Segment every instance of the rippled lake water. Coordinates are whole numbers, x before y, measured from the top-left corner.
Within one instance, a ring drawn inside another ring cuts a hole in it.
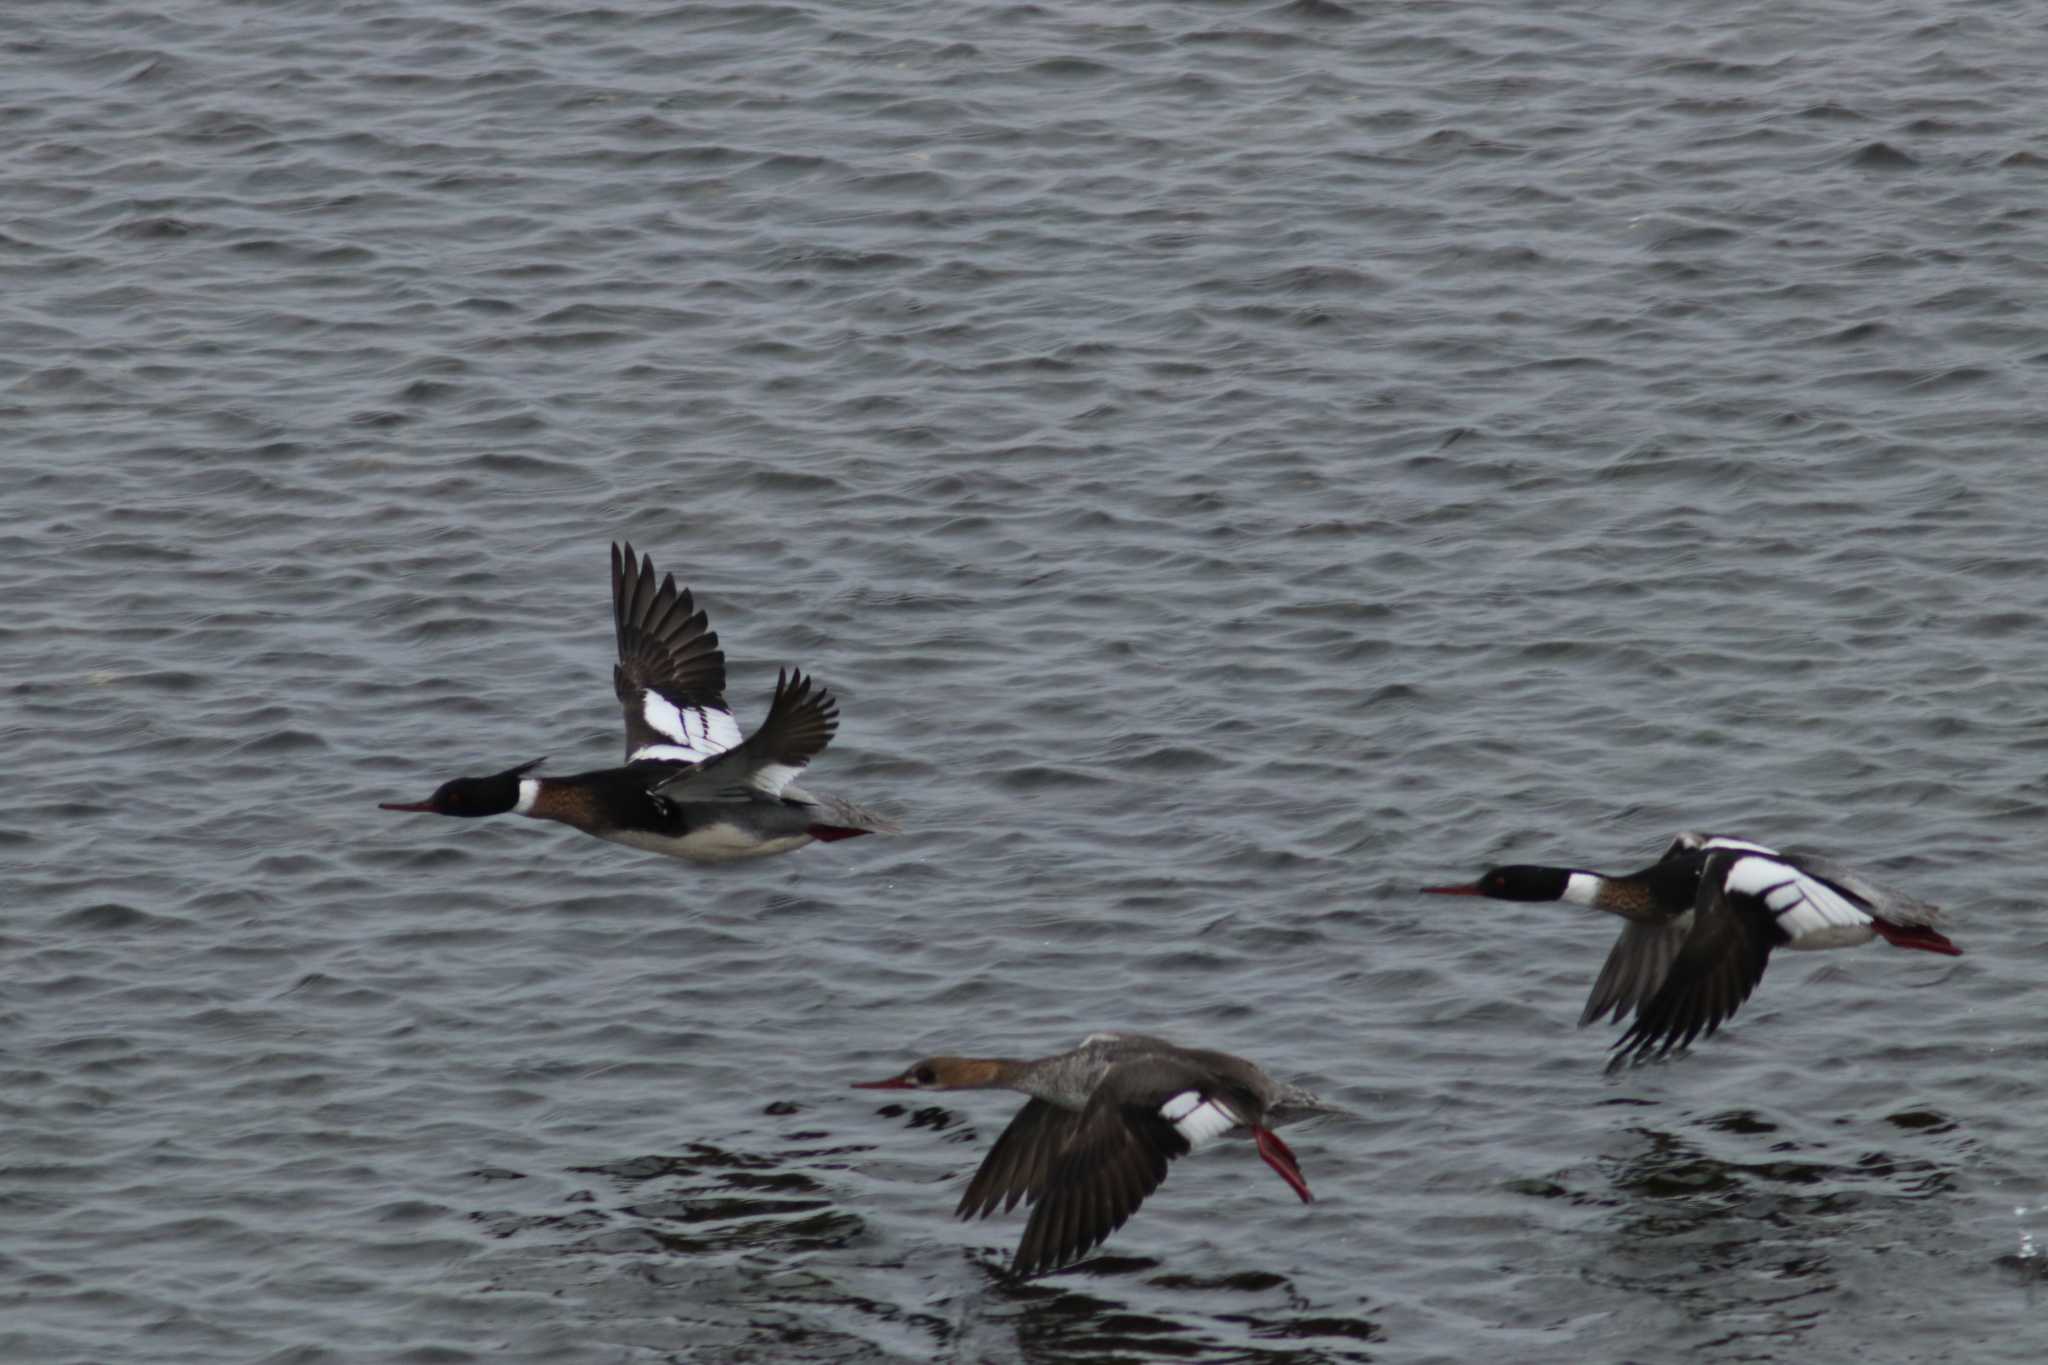
[[[1625,1361],[2038,1361],[2048,1217],[2037,860],[2048,799],[2043,602],[2048,47],[2028,6],[1265,3],[398,5],[31,6],[0,49],[6,345],[0,347],[0,679],[13,798],[0,816],[0,1359],[27,1361]],[[614,760],[606,542],[629,537],[695,589],[724,640],[742,722],[759,719],[779,664],[812,668],[842,698],[843,726],[811,783],[900,815],[908,832],[704,870],[528,823],[391,817],[375,805],[548,753],[563,772]],[[1302,1206],[1241,1146],[1187,1160],[1098,1258],[1025,1286],[999,1276],[1022,1219],[953,1223],[959,1188],[1017,1105],[1011,1096],[884,1097],[847,1089],[937,1050],[1034,1056],[1114,1026],[1235,1050],[1343,1108],[1288,1135],[1318,1199]],[[1952,908],[1961,959],[1885,951],[1782,956],[1731,1027],[1677,1062],[1603,1075],[1608,1030],[1573,1027],[1613,928],[1583,911],[1415,896],[1501,860],[1633,868],[1683,827],[1821,847]]]

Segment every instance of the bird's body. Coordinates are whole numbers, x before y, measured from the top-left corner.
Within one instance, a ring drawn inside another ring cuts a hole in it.
[[[1029,1060],[940,1056],[923,1060],[893,1079],[861,1085],[869,1089],[1011,1089],[1031,1097],[990,1149],[955,1210],[959,1218],[981,1217],[1024,1201],[1035,1205],[1010,1268],[1022,1277],[1053,1269],[1083,1255],[1121,1226],[1164,1179],[1169,1162],[1235,1130],[1250,1133],[1262,1158],[1307,1202],[1311,1197],[1297,1160],[1271,1127],[1323,1107],[1312,1093],[1275,1080],[1243,1058],[1139,1034],[1094,1034],[1067,1052]]]
[[[1959,956],[1961,951],[1934,927],[1941,912],[1926,902],[1880,886],[1837,862],[1806,852],[1782,853],[1744,838],[1688,833],[1679,834],[1660,861],[1631,874],[1617,876],[1577,869],[1522,865],[1492,868],[1475,883],[1423,888],[1428,892],[1521,901],[1562,901],[1607,911],[1627,920],[1589,994],[1580,1025],[1606,1017],[1635,1020],[1617,1042],[1615,1064],[1669,1051],[1715,1031],[1754,990],[1775,948],[1813,950],[1855,946],[1880,936],[1896,946]]]
[[[804,792],[792,781],[829,743],[837,727],[836,701],[800,672],[779,676],[768,715],[754,734],[743,737],[724,697],[725,666],[717,635],[671,575],[658,580],[651,559],[612,546],[613,605],[618,647],[613,683],[626,720],[626,764],[560,778],[527,776],[538,760],[486,778],[455,778],[422,803],[384,803],[384,809],[474,817],[514,814],[563,823],[599,838],[641,850],[707,864],[768,856],[822,841],[895,830],[893,822],[850,803]]]

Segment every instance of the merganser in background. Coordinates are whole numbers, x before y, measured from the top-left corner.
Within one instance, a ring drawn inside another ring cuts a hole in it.
[[[725,698],[725,659],[703,613],[669,575],[657,582],[651,557],[636,558],[630,545],[611,547],[613,603],[619,658],[614,670],[615,691],[624,709],[627,765],[557,778],[528,777],[540,759],[488,777],[452,779],[421,803],[381,803],[383,809],[467,817],[513,814],[558,821],[614,843],[698,862],[722,862],[786,852],[811,843],[897,830],[894,822],[849,802],[803,792],[792,781],[828,745],[837,728],[836,701],[799,672],[781,673],[763,725],[744,740]]]
[[[1121,1227],[1165,1178],[1169,1162],[1227,1133],[1243,1130],[1253,1137],[1259,1154],[1306,1203],[1312,1198],[1296,1157],[1271,1127],[1327,1109],[1313,1093],[1274,1080],[1246,1059],[1215,1051],[1184,1048],[1157,1037],[1098,1032],[1070,1051],[1032,1060],[934,1056],[887,1080],[858,1084],[854,1088],[924,1090],[1010,1089],[1032,1096],[992,1146],[958,1204],[956,1215],[964,1220],[1014,1208],[1020,1199],[1035,1204],[1010,1269],[1015,1276],[1032,1276],[1076,1260]]]
[[[1563,901],[1611,912],[1627,920],[1590,992],[1580,1026],[1611,1013],[1618,1023],[1634,1011],[1636,1020],[1616,1042],[1612,1068],[1710,1036],[1752,993],[1774,948],[1821,949],[1859,945],[1879,936],[1895,946],[1952,955],[1963,952],[1934,927],[1942,916],[1938,907],[1876,884],[1837,862],[1805,851],[1780,852],[1738,837],[1682,832],[1657,864],[1622,877],[1576,869],[1521,865],[1492,868],[1475,883],[1421,888],[1426,892],[1530,902]]]

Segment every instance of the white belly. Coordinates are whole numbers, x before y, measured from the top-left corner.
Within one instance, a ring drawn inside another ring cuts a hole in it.
[[[640,850],[700,863],[719,863],[778,854],[815,842],[809,834],[802,833],[765,839],[731,824],[721,822],[694,829],[679,837],[627,830],[602,833],[598,837]]]

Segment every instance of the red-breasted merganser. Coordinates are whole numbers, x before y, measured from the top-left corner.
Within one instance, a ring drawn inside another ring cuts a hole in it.
[[[895,1077],[854,1088],[924,1090],[1010,1089],[1032,1096],[989,1150],[960,1201],[955,1214],[965,1220],[1012,1208],[1021,1200],[1035,1204],[1010,1269],[1020,1278],[1052,1270],[1082,1256],[1123,1225],[1164,1179],[1169,1162],[1231,1131],[1248,1131],[1260,1155],[1306,1203],[1312,1198],[1296,1157],[1271,1127],[1326,1109],[1315,1094],[1275,1080],[1246,1059],[1215,1051],[1183,1048],[1160,1038],[1098,1032],[1068,1052],[1031,1060],[937,1056],[924,1059]]]
[[[1938,907],[1876,884],[1839,862],[1805,851],[1780,852],[1736,836],[1679,833],[1658,863],[1623,877],[1557,867],[1516,865],[1492,868],[1475,883],[1422,888],[1425,892],[1529,902],[1562,901],[1615,913],[1628,921],[1606,959],[1579,1021],[1582,1026],[1611,1013],[1617,1023],[1634,1013],[1635,1021],[1613,1046],[1618,1051],[1609,1069],[1710,1036],[1752,993],[1774,948],[1823,949],[1860,945],[1878,936],[1899,947],[1952,955],[1963,952],[1934,927],[1942,917]]]
[[[798,672],[780,674],[766,720],[744,741],[725,699],[725,658],[704,614],[669,575],[657,580],[651,557],[636,558],[630,544],[611,548],[613,602],[619,657],[613,680],[625,716],[627,765],[556,778],[528,776],[541,759],[486,777],[453,779],[420,803],[381,803],[388,810],[468,817],[516,814],[566,823],[590,835],[643,850],[709,864],[786,852],[810,843],[897,830],[894,822],[849,802],[804,792],[792,783],[809,761],[826,748],[837,729],[837,708],[829,693]]]

